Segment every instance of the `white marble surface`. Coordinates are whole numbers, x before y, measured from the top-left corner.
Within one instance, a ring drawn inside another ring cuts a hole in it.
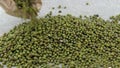
[[[69,13],[70,14],[75,15],[73,16],[85,15],[89,15],[98,14],[105,19],[108,19],[110,16],[119,14],[120,12],[120,0],[42,0],[43,4],[42,8],[39,14],[39,17],[43,17],[45,15],[50,11],[52,10],[53,11],[53,15],[57,15],[59,10],[59,9],[57,9],[58,6],[61,5],[62,5],[62,7],[66,6],[68,8],[66,9],[61,9],[62,10],[62,14],[64,14],[64,15]],[[0,35],[2,35],[6,32],[7,32],[11,29],[16,25],[18,25],[18,24],[23,22],[24,21],[19,18],[11,16],[6,14],[4,10],[0,7]],[[55,7],[56,9],[54,10],[50,9],[53,7]],[[86,3],[89,3],[89,5],[86,5]]]

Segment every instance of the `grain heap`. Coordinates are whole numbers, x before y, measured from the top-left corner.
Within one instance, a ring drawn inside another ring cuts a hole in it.
[[[111,67],[116,68],[120,68],[120,26],[118,23],[114,23],[110,21],[107,21],[101,18],[96,15],[88,17],[84,17],[84,19],[81,15],[79,18],[72,16],[68,14],[69,15],[61,16],[62,15],[55,16],[51,16],[49,15],[44,18],[36,19],[36,20],[24,23],[17,26],[8,33],[3,35],[0,39],[0,61],[4,64],[8,66],[8,67],[15,66],[18,68],[38,68],[39,66],[42,68],[52,68],[59,64],[64,68],[102,68],[100,67],[105,68]]]

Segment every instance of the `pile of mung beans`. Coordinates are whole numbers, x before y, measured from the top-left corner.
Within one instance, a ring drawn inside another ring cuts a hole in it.
[[[3,64],[4,65],[7,65],[8,68],[14,67],[21,68],[110,68],[108,67],[115,68],[120,68],[120,25],[117,23],[112,22],[114,21],[105,20],[100,17],[97,15],[92,16],[88,17],[87,16],[83,17],[84,16],[76,17],[73,16],[69,14],[67,15],[62,15],[54,16],[48,15],[43,18],[37,19],[33,21],[25,22],[24,23],[17,26],[9,32],[0,37],[0,62],[2,62],[1,68]]]

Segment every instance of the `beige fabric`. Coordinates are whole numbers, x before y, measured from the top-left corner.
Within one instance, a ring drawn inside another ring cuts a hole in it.
[[[17,9],[16,6],[15,2],[12,0],[0,0],[0,6],[2,6],[5,10],[6,11],[15,11]]]
[[[16,4],[15,4],[14,0],[0,0],[0,5],[6,12],[8,14],[13,16],[22,17],[22,15],[24,15],[22,11],[20,10],[22,9],[17,8]],[[42,4],[41,0],[32,0],[32,7],[38,10],[40,10],[42,5]],[[25,14],[28,15],[30,14]],[[28,16],[27,15],[27,17],[28,17]]]

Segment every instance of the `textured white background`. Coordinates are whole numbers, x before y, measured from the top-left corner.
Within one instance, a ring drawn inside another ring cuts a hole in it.
[[[85,15],[89,15],[98,14],[105,19],[109,19],[110,16],[119,14],[120,12],[120,0],[42,0],[43,4],[42,8],[39,14],[39,17],[43,17],[45,15],[50,11],[53,11],[53,15],[57,15],[59,10],[58,8],[57,10],[58,5],[62,5],[62,7],[66,6],[68,8],[66,9],[60,9],[62,10],[62,14],[64,14],[64,15],[69,13],[70,14],[75,15],[73,16]],[[0,7],[0,35],[3,35],[3,33],[7,32],[14,27],[14,26],[19,24],[23,22],[23,20],[19,18],[11,16],[6,14],[4,10]],[[55,10],[50,9],[53,7],[55,7]],[[90,3],[89,4],[87,7],[86,3]]]

